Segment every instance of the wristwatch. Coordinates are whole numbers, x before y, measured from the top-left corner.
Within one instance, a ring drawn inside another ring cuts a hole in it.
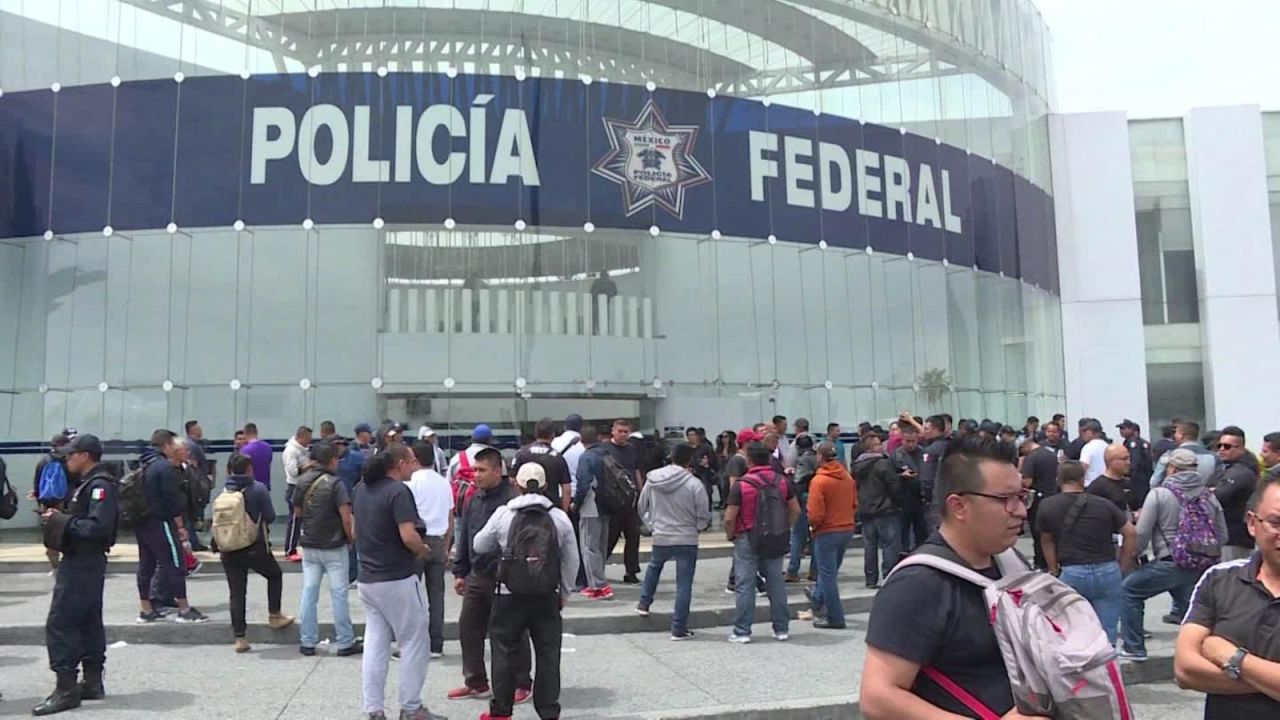
[[[1241,680],[1242,672],[1242,661],[1249,652],[1241,646],[1222,667],[1224,674],[1229,678],[1237,681]]]

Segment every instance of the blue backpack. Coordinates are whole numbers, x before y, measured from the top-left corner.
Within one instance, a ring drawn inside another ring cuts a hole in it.
[[[37,497],[38,501],[45,504],[55,504],[65,502],[68,489],[68,482],[64,466],[60,460],[50,457],[48,462],[44,465],[39,479]]]

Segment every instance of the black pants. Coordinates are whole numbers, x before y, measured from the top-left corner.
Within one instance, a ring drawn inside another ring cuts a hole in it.
[[[291,555],[298,552],[298,544],[300,539],[301,521],[292,511],[293,505],[293,496],[297,485],[288,485],[286,489],[286,508],[288,508],[288,519],[286,529],[285,545],[284,548],[286,555]]]
[[[458,623],[465,686],[479,690],[490,685],[484,658],[484,643],[488,634],[494,609],[494,579],[475,575],[467,576]],[[510,660],[515,674],[516,687],[527,688],[532,686],[530,671],[532,661],[528,639],[508,648],[507,652],[514,655]]]
[[[1033,559],[1034,567],[1038,569],[1047,569],[1046,560],[1044,556],[1041,541],[1040,534],[1037,528],[1037,518],[1039,508],[1044,498],[1036,492],[1034,501],[1028,511],[1028,517],[1026,526],[1032,537],[1033,545]]]
[[[492,646],[493,697],[490,703],[490,716],[511,717],[515,691],[518,685],[518,673],[528,673],[527,667],[520,667],[513,657],[522,651],[527,652],[530,638],[533,645],[533,654],[536,659],[536,674],[533,684],[533,703],[539,717],[545,719],[560,718],[561,709],[559,702],[562,626],[558,593],[542,596],[494,595],[489,633]]]
[[[430,642],[430,652],[435,653],[443,653],[444,605],[446,552],[447,542],[444,537],[429,536],[424,540],[432,550],[423,563],[423,577],[428,600],[428,623]]]
[[[907,554],[916,547],[924,543],[928,536],[928,531],[924,508],[903,511],[900,516],[901,526],[901,543],[900,547],[903,555]]]
[[[246,600],[248,573],[252,570],[266,579],[268,588],[268,608],[270,613],[275,614],[281,612],[282,596],[282,570],[267,546],[264,539],[260,537],[252,546],[237,551],[221,553],[222,564],[228,583],[230,595],[230,611],[234,636],[241,639],[246,633]]]
[[[79,553],[64,554],[56,573],[56,579],[46,625],[46,641],[51,671],[59,673],[76,673],[80,666],[101,668],[105,662],[106,641],[102,615],[106,560],[105,553],[86,551]]]
[[[579,513],[575,510],[570,513],[570,518],[573,525],[575,536],[575,541],[579,549],[579,554],[580,560],[578,565],[577,574],[575,582],[575,589],[587,588],[588,584],[585,569],[585,565],[582,561],[581,546],[580,517]]]
[[[608,549],[606,560],[612,556],[620,536],[624,537],[624,563],[626,575],[638,576],[640,569],[639,556],[640,520],[637,508],[631,508],[624,512],[611,515],[610,519]]]

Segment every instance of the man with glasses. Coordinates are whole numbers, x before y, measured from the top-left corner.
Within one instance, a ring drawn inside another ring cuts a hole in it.
[[[1219,463],[1211,483],[1215,493],[1224,510],[1228,531],[1228,539],[1222,550],[1222,560],[1229,561],[1248,557],[1254,548],[1254,541],[1248,531],[1246,521],[1246,507],[1258,483],[1258,469],[1255,458],[1246,450],[1244,430],[1236,426],[1228,426],[1222,429],[1216,449]]]
[[[973,717],[966,704],[932,678],[942,676],[1005,720],[1020,720],[1026,717],[1015,710],[1009,679],[981,587],[925,565],[912,565],[894,572],[882,587],[872,609],[867,632],[868,649],[862,676],[860,708],[867,720],[882,720],[940,716],[949,712],[961,717]],[[1012,445],[973,435],[953,444],[942,461],[934,490],[941,515],[941,528],[927,539],[920,551],[945,555],[994,580],[1001,576],[994,557],[1014,546],[1029,512],[1030,491],[1022,486]]]
[[[1205,720],[1228,720],[1280,717],[1280,659],[1280,633],[1275,632],[1276,598],[1280,596],[1280,474],[1268,474],[1261,482],[1248,502],[1247,529],[1260,550],[1249,557],[1226,562],[1209,569],[1195,587],[1188,616],[1179,633],[1174,663],[1175,677],[1180,687],[1206,692]],[[1268,435],[1280,442],[1280,434]]]

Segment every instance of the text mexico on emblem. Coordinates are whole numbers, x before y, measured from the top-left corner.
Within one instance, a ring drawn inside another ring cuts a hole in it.
[[[603,118],[611,149],[593,166],[593,172],[620,185],[625,213],[628,217],[647,207],[657,205],[678,218],[682,218],[686,189],[711,181],[712,177],[692,154],[700,128],[695,125],[669,125],[650,98],[634,121]]]

